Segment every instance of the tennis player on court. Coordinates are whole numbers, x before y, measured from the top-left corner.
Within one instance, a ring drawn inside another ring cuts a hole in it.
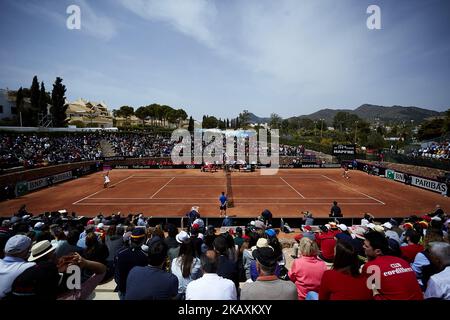
[[[109,173],[109,172],[108,170],[104,177],[104,188],[107,188],[110,182]]]

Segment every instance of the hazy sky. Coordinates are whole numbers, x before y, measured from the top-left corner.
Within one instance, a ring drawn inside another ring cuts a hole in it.
[[[364,103],[391,105],[417,106],[442,111],[450,108],[450,0],[397,0],[393,1],[361,0],[222,0],[147,0],[0,0],[0,88],[16,89],[20,86],[29,87],[34,74],[44,81],[49,92],[56,76],[63,77],[69,101],[80,97],[96,101],[104,101],[113,109],[127,104],[136,107],[153,103],[167,104],[176,108],[183,107],[198,120],[204,114],[232,118],[245,108],[260,116],[269,116],[273,111],[284,117],[311,113],[323,108],[355,108]],[[381,30],[369,30],[366,25],[367,7],[376,3],[381,9]],[[66,9],[72,3],[81,8],[81,30],[68,30]]]

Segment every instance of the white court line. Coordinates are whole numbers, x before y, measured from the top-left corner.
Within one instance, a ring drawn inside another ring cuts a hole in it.
[[[108,189],[113,186],[115,186],[133,177],[133,175],[132,175],[125,178],[107,188],[104,188],[96,192],[81,199],[71,204],[73,205],[77,204],[82,201],[91,197],[99,193]]]
[[[172,177],[170,180],[157,191],[150,197],[150,199],[154,199],[152,198],[158,193],[172,181],[177,177]]]
[[[275,200],[296,199],[300,199],[297,197],[266,197],[258,198],[252,197],[236,198],[236,197],[233,199],[247,199],[245,200],[252,199],[270,199]],[[338,198],[332,197],[334,198],[304,198],[307,200],[366,200],[369,198]],[[186,200],[193,199],[214,200],[216,200],[216,198],[194,197],[185,197],[187,198],[179,197],[171,198],[163,197],[159,197],[155,199],[159,199],[164,200],[173,199]],[[131,200],[150,199],[148,198],[121,198],[117,197],[111,198],[99,198],[95,197],[97,198],[91,198],[91,200],[112,200],[116,199],[125,200]]]
[[[300,193],[285,180],[281,177],[278,177],[283,181],[290,187],[299,195],[304,199],[306,198]]]
[[[112,203],[79,203],[76,205],[85,205],[108,206],[120,206],[141,205],[175,205],[179,206],[186,205],[186,203],[167,203],[163,202],[141,203],[134,202],[136,203],[116,203],[118,204]],[[276,205],[294,205],[296,206],[301,205],[329,205],[328,201],[323,203],[270,203]],[[383,205],[380,203],[341,203],[341,205]],[[270,202],[256,202],[252,203],[237,203],[241,206],[252,205],[267,204]],[[204,204],[215,205],[215,202],[195,202],[195,204]]]
[[[341,185],[347,188],[365,196],[378,202],[383,205],[385,205],[385,203],[375,198],[368,195],[353,188],[347,186],[335,180],[328,177],[329,176],[321,175],[324,177],[329,180]]]

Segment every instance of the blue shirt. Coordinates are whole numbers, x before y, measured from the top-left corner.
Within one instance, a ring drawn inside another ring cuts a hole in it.
[[[227,197],[225,195],[221,195],[219,198],[219,200],[222,206],[223,205],[227,202]]]
[[[127,279],[125,300],[165,300],[173,298],[178,294],[178,278],[173,274],[156,267],[150,266],[140,267],[142,266],[135,266],[130,272]]]

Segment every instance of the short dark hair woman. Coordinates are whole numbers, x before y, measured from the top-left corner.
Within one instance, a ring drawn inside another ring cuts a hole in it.
[[[357,253],[352,245],[347,242],[339,239],[336,244],[333,268],[324,272],[321,282],[319,294],[319,300],[371,300],[373,296],[372,290],[367,287],[366,281],[366,277],[360,274],[359,269],[360,264],[359,262]]]

